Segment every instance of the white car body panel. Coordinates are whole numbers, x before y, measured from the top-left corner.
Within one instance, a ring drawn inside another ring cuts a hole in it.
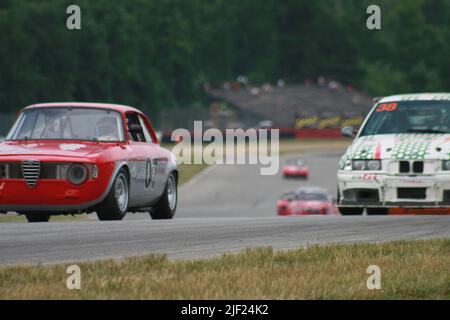
[[[343,207],[366,207],[387,208],[391,207],[420,208],[450,208],[450,171],[443,170],[443,160],[450,160],[450,134],[429,134],[407,133],[405,134],[383,134],[367,136],[357,136],[340,160],[338,174],[338,206]],[[379,104],[404,101],[450,101],[450,93],[441,93],[437,94],[416,94],[392,96],[381,99],[367,117],[363,126]],[[351,169],[351,160],[372,160],[381,160],[382,167],[381,171],[357,171]],[[409,163],[410,171],[401,173],[400,162]],[[410,197],[411,188],[415,188],[414,192],[421,193]],[[367,190],[368,199],[361,197],[365,191],[360,190]],[[423,170],[415,170],[415,168],[420,169],[423,164]]]

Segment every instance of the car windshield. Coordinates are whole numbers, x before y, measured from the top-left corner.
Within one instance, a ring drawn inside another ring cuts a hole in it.
[[[415,133],[450,133],[450,101],[403,101],[405,102],[382,103],[377,105],[362,130],[360,136],[364,136],[384,134]]]
[[[300,160],[296,160],[290,159],[292,160],[287,160],[287,165],[300,166],[300,167],[303,166],[303,162]]]
[[[107,142],[118,142],[124,140],[122,117],[120,113],[116,111],[106,109],[57,107],[51,107],[49,108],[38,108],[25,110],[20,116],[16,123],[8,135],[7,140],[75,140]]]
[[[318,192],[301,191],[297,193],[297,198],[298,200],[307,201],[328,201],[329,199],[328,195],[326,193]]]

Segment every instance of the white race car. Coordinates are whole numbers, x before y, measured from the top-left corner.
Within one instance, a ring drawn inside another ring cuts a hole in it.
[[[450,213],[450,92],[440,94],[415,94],[391,96],[379,100],[371,110],[358,133],[351,127],[342,128],[342,135],[355,137],[354,141],[340,160],[338,174],[338,207],[342,215],[361,215],[366,208],[369,215],[376,215],[394,213]]]

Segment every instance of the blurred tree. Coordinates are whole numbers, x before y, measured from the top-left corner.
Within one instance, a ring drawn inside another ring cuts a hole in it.
[[[34,102],[64,100],[117,102],[132,105],[155,112],[163,108],[198,104],[203,98],[201,88],[204,82],[220,85],[224,81],[231,81],[239,75],[247,75],[253,83],[272,82],[281,77],[291,81],[302,81],[307,78],[314,79],[320,75],[327,76],[377,95],[396,92],[448,90],[450,79],[450,30],[447,22],[450,11],[450,1],[444,0],[377,1],[382,11],[382,31],[369,31],[366,27],[366,8],[373,2],[369,0],[156,0],[115,0],[77,0],[82,12],[82,30],[70,31],[65,27],[66,9],[73,2],[66,0],[0,0],[0,110],[13,110]]]

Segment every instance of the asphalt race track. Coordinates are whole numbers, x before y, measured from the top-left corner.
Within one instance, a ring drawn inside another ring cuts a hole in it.
[[[311,169],[311,176],[308,181],[282,180],[280,176],[259,176],[259,168],[250,166],[214,166],[180,189],[180,200],[177,218],[171,221],[152,221],[147,214],[130,215],[124,222],[103,222],[95,221],[27,224],[21,223],[0,223],[0,264],[33,263],[50,263],[109,258],[121,258],[126,256],[164,253],[173,259],[206,257],[227,252],[236,252],[249,247],[264,247],[271,246],[277,249],[289,249],[308,245],[341,242],[373,242],[400,239],[424,239],[436,237],[450,237],[450,216],[386,217],[341,217],[337,216],[317,217],[298,217],[278,218],[275,214],[275,202],[283,192],[295,189],[301,185],[323,186],[334,193],[336,182],[335,174],[339,153],[312,154],[304,157]]]

